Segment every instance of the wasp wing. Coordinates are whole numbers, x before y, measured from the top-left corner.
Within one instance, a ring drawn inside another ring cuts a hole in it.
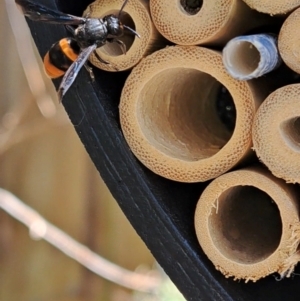
[[[55,24],[60,24],[79,25],[85,23],[85,18],[75,16],[67,14],[65,14],[56,10],[48,8],[40,4],[27,0],[15,0],[15,2],[21,9],[24,15],[31,19],[35,21],[40,21]]]
[[[73,83],[83,65],[84,65],[89,57],[92,53],[97,47],[96,45],[91,45],[81,51],[76,61],[73,62],[73,63],[66,72],[59,87],[58,92],[59,101],[60,103],[62,99],[65,94]]]

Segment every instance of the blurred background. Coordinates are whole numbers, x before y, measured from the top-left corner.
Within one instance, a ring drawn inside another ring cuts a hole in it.
[[[4,198],[0,193],[0,263],[1,268],[0,281],[0,300],[12,301],[16,300],[29,301],[72,301],[109,300],[113,301],[160,300],[184,300],[180,294],[156,264],[151,254],[127,220],[98,174],[74,130],[62,105],[58,104],[56,93],[51,81],[44,75],[42,63],[31,39],[25,20],[17,9],[13,0],[2,0],[0,4],[0,32],[2,45],[0,52],[0,187],[12,193],[20,200],[35,210],[45,219],[93,251],[123,268],[155,277],[158,281],[157,286],[151,293],[140,292],[106,280],[90,271],[61,252],[59,243],[55,247],[44,240],[34,240],[30,237],[28,228],[6,212]],[[28,214],[22,211],[22,215],[25,220]]]

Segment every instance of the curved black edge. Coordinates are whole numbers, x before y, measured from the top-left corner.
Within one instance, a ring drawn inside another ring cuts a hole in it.
[[[299,300],[300,290],[298,283],[300,279],[297,275],[292,279],[276,281],[272,275],[256,283],[250,283],[236,282],[231,279],[227,279],[217,271],[203,253],[197,241],[193,224],[195,206],[200,195],[206,184],[185,184],[169,181],[154,174],[141,165],[132,154],[121,132],[118,116],[118,106],[121,90],[128,73],[110,73],[95,69],[96,82],[91,83],[88,73],[83,69],[64,99],[63,104],[74,126],[77,133],[98,170],[108,187],[134,228],[144,241],[160,264],[183,294],[187,300],[218,301],[264,301],[268,300],[289,301]],[[28,21],[35,42],[42,57],[46,53],[51,44],[68,34],[63,26],[56,26]],[[61,0],[63,11],[74,14],[83,9],[90,1],[78,0],[75,7],[73,0]],[[53,8],[57,7],[54,0],[40,0],[38,2]],[[55,81],[56,88],[60,81]]]

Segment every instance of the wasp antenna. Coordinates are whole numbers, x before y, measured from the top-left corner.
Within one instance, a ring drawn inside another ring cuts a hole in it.
[[[140,38],[140,36],[136,31],[129,27],[125,25],[123,25],[123,27],[130,31],[130,32],[139,38]]]
[[[126,5],[128,1],[129,0],[125,0],[119,12],[118,17],[120,19],[121,14]]]

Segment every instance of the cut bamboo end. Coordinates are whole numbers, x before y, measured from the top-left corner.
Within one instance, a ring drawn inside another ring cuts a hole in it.
[[[255,282],[259,279],[276,272],[280,274],[281,278],[290,276],[296,264],[300,259],[297,249],[300,241],[300,229],[298,207],[298,197],[295,193],[293,185],[289,185],[278,179],[262,168],[253,168],[231,172],[221,176],[209,184],[201,196],[197,205],[195,213],[195,227],[198,240],[204,252],[213,263],[217,270],[221,271],[226,277],[232,277],[236,280],[242,279]]]
[[[117,43],[109,43],[97,49],[96,51],[103,61],[108,62],[108,64],[101,62],[93,53],[90,57],[90,62],[95,66],[101,69],[109,71],[121,71],[130,69],[134,66],[144,57],[158,49],[164,47],[165,42],[152,23],[148,6],[144,1],[128,1],[120,17],[122,23],[135,30],[140,36],[140,38],[136,37],[128,32],[122,37],[120,39],[126,46],[126,54],[123,54],[122,49]],[[89,16],[91,18],[102,18],[107,15],[112,14],[118,14],[124,1],[122,0],[97,0],[88,6],[84,14]]]
[[[257,11],[271,15],[283,15],[288,13],[300,6],[300,0],[249,0],[243,0],[247,5],[253,9],[257,10]]]
[[[300,42],[298,37],[296,33],[298,32],[300,25],[300,8],[292,13],[285,21],[282,26],[280,30],[278,41],[278,45],[279,51],[283,60],[287,66],[296,72],[300,74]],[[299,3],[300,5],[300,0]]]
[[[281,64],[281,59],[277,47],[277,39],[274,35],[260,34],[256,34],[257,35],[239,36],[229,41],[223,49],[223,62],[226,69],[231,76],[240,80],[248,80],[262,76],[272,71]]]
[[[153,21],[156,27],[165,38],[179,45],[189,45],[212,44],[223,45],[235,36],[242,34],[258,26],[266,23],[266,17],[249,8],[243,1],[237,0],[205,0],[193,1],[193,7],[191,4],[192,1],[183,0],[179,1],[161,0],[150,0],[150,8]]]
[[[265,88],[253,83],[235,80],[227,73],[223,65],[221,53],[201,47],[191,46],[174,46],[160,50],[149,56],[133,69],[126,81],[122,92],[120,106],[120,119],[123,133],[131,149],[138,159],[152,171],[166,178],[183,182],[199,182],[214,178],[227,171],[249,155],[252,144],[251,132],[254,115],[259,104],[266,97],[261,94]],[[228,90],[233,100],[237,116],[233,132],[228,130],[220,118],[217,102],[223,86]]]
[[[278,89],[269,95],[258,110],[253,127],[253,140],[254,148],[258,156],[274,175],[290,183],[300,183],[300,105],[300,84],[293,84]]]

